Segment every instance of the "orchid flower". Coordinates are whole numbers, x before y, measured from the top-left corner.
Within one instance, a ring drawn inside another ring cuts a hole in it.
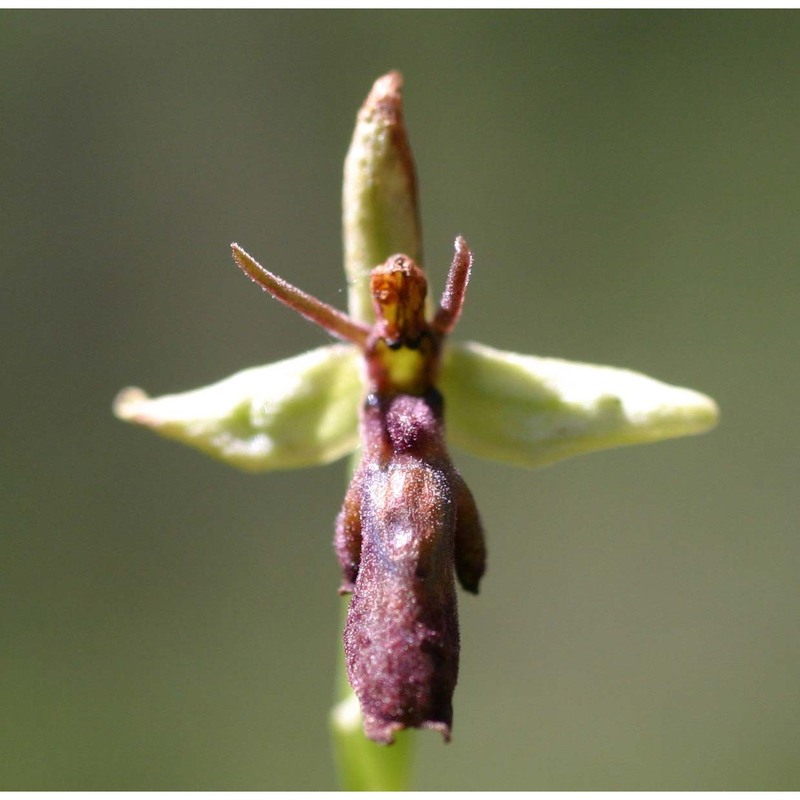
[[[406,306],[381,305],[378,289],[370,289],[370,275],[377,265],[419,261],[421,248],[415,171],[403,119],[401,75],[394,71],[377,80],[360,111],[344,170],[343,225],[349,313],[340,312],[303,293],[259,265],[235,244],[234,259],[253,280],[286,304],[343,340],[282,361],[241,371],[217,383],[191,391],[152,398],[139,389],[127,388],[116,397],[114,411],[120,419],[142,425],[248,471],[260,471],[326,464],[349,455],[359,448],[359,410],[362,409],[361,438],[385,424],[385,414],[409,414],[405,404],[383,399],[387,387],[375,378],[375,359],[368,355],[376,337],[391,349],[400,341],[390,334]],[[417,367],[378,364],[394,371],[387,394],[418,397],[410,406],[424,425],[442,426],[438,402],[420,399],[429,389],[444,398],[447,441],[481,457],[532,468],[596,450],[700,433],[716,425],[719,410],[711,398],[690,389],[672,386],[629,370],[502,351],[482,344],[444,340],[443,334],[430,372],[419,386]],[[396,731],[406,727],[434,727],[449,737],[449,716],[439,708],[427,718],[423,706],[394,720],[375,716],[382,688],[371,680],[353,642],[370,639],[376,629],[373,618],[370,636],[362,635],[365,590],[358,610],[348,618],[348,666],[366,716],[367,733],[379,742],[391,742]],[[406,777],[372,781],[359,776],[358,759],[383,759],[364,747],[358,701],[346,693],[332,714],[348,788],[399,788]],[[348,539],[348,526],[359,528],[376,515],[373,492],[364,492],[357,473],[341,516],[337,544],[345,571],[342,589],[358,598],[358,559],[362,540]],[[427,324],[422,309],[426,294],[413,298],[415,319],[402,325],[449,334],[459,312],[473,258],[459,237],[451,276],[438,311]],[[476,530],[481,527],[464,483],[455,471],[450,479],[456,496],[464,498]],[[457,575],[467,590],[477,591],[477,575],[465,578]],[[457,628],[446,635],[455,642],[455,663],[448,661],[450,672],[457,667]],[[353,496],[373,510],[346,504]],[[368,441],[359,474],[363,476],[370,446]],[[437,459],[445,451],[435,431]],[[355,561],[348,566],[348,547],[355,550]],[[447,673],[450,695],[456,675]],[[385,762],[386,775],[397,768]],[[392,683],[393,692],[407,678]],[[452,557],[447,563],[452,583]]]

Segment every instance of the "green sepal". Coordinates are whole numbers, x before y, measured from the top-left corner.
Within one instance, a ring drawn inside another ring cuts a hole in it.
[[[182,393],[150,398],[141,389],[128,388],[120,393],[114,403],[115,414],[121,419],[148,427],[166,437],[178,440],[242,469],[253,471],[295,468],[329,463],[350,453],[357,447],[357,412],[363,387],[360,369],[361,354],[351,345],[328,345],[289,359],[239,372],[215,384]]]
[[[712,399],[696,391],[666,384],[630,370],[505,352],[474,343],[451,343],[445,353],[439,385],[446,400],[447,436],[452,443],[476,455],[522,466],[542,466],[567,457],[602,449],[700,433],[716,425],[719,410]]]
[[[404,253],[419,263],[421,256],[421,241],[416,174],[403,116],[402,77],[398,72],[393,71],[376,80],[357,116],[355,128],[344,166],[343,199],[343,232],[345,272],[348,280],[348,309],[351,316],[360,321],[370,323],[374,321],[373,301],[369,289],[369,277],[371,270],[396,253]]]

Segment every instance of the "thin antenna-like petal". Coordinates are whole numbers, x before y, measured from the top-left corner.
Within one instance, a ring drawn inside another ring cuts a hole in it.
[[[295,287],[263,267],[236,243],[231,244],[233,257],[239,267],[264,290],[289,307],[335,336],[363,348],[370,332],[370,328],[331,306]]]
[[[455,326],[462,310],[473,261],[473,256],[464,239],[459,235],[455,241],[455,252],[439,308],[433,320],[433,327],[442,334],[449,334]]]

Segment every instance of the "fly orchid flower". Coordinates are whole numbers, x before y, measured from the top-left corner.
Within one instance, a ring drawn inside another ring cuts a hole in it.
[[[262,267],[241,248],[233,244],[234,260],[251,278],[281,301],[343,341],[276,363],[245,370],[210,386],[152,399],[139,389],[124,389],[114,403],[117,416],[193,446],[241,468],[254,471],[291,468],[330,463],[362,447],[362,455],[336,525],[335,545],[342,571],[341,591],[352,594],[344,638],[348,677],[360,703],[366,735],[379,743],[391,743],[396,731],[407,727],[432,727],[449,739],[459,653],[454,578],[467,590],[476,593],[486,559],[481,524],[472,496],[450,460],[444,438],[445,419],[448,441],[480,456],[529,467],[600,449],[704,432],[717,422],[715,401],[693,390],[675,387],[627,370],[506,352],[475,343],[444,342],[460,314],[473,257],[460,237],[439,310],[426,315],[426,280],[418,263],[420,239],[414,166],[402,117],[401,76],[394,71],[377,80],[360,111],[345,166],[344,199],[345,264],[349,287],[349,315],[308,295]]]

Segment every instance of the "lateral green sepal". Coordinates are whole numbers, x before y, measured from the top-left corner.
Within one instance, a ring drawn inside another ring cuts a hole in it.
[[[505,352],[474,343],[450,343],[443,359],[440,387],[446,400],[447,436],[452,443],[476,455],[522,466],[539,466],[591,451],[700,433],[712,428],[718,420],[718,407],[712,399],[694,390],[672,386],[630,370]]]
[[[350,453],[357,447],[357,413],[363,385],[360,373],[360,353],[351,345],[328,345],[273,364],[247,369],[211,385],[182,393],[151,398],[138,388],[124,389],[115,400],[114,412],[120,419],[148,427],[163,436],[181,441],[239,468],[250,471],[296,468],[329,463]]]

